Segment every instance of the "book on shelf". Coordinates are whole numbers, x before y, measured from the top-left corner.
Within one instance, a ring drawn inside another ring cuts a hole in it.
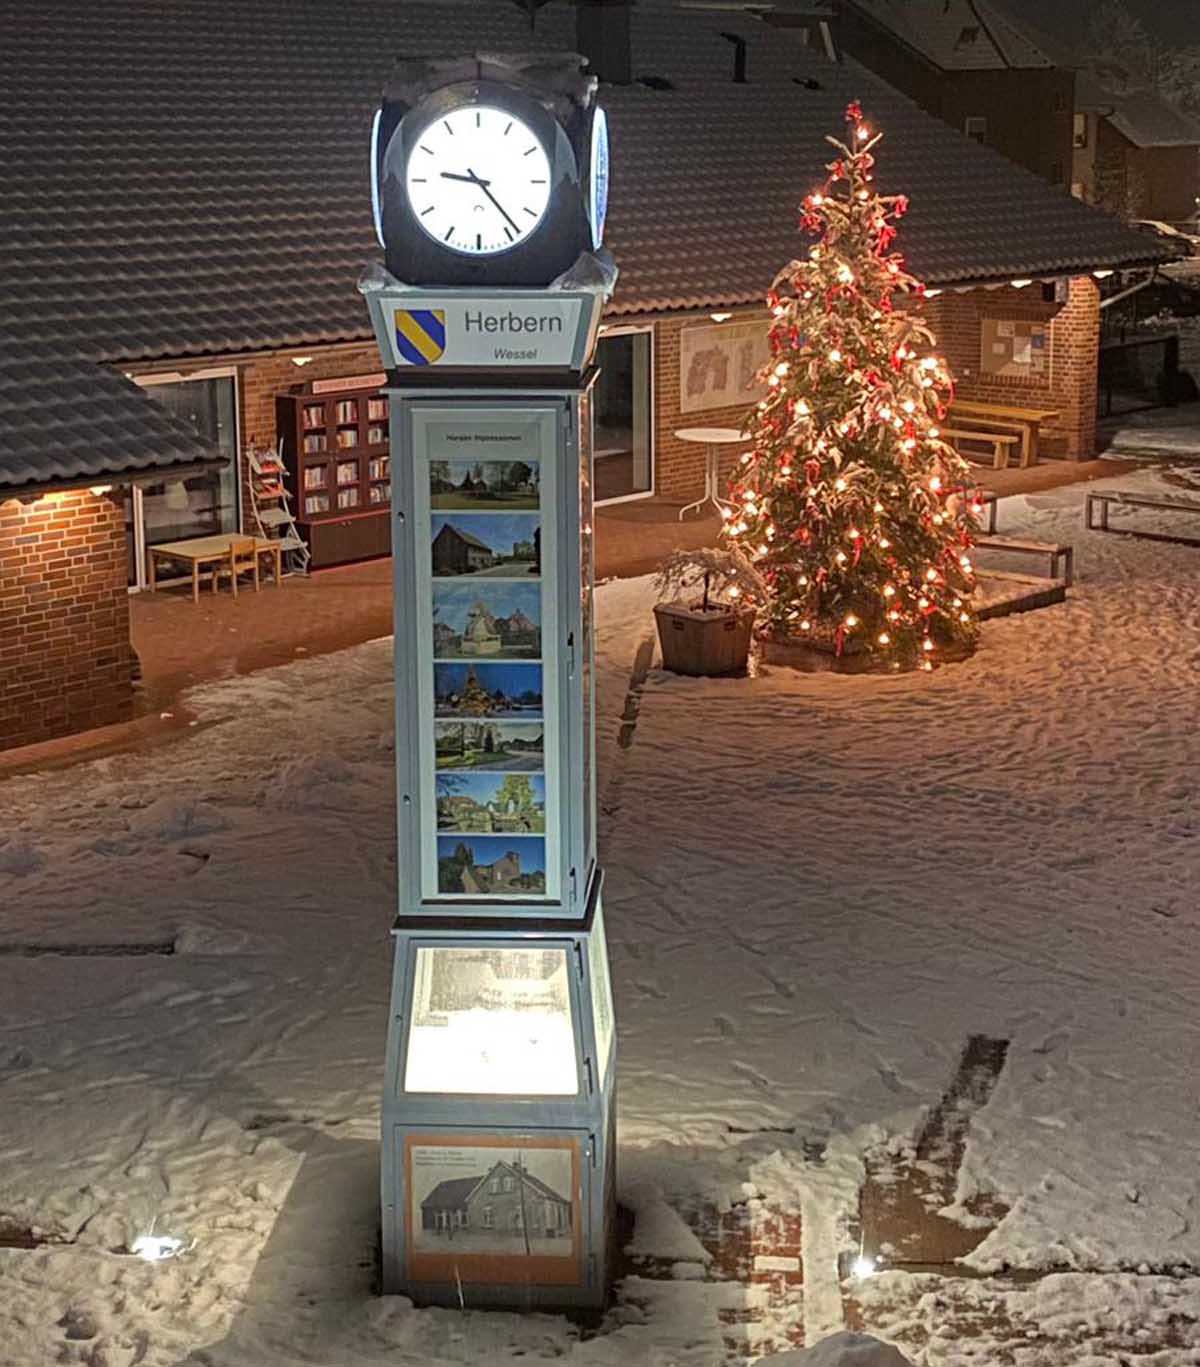
[[[310,515],[322,513],[329,511],[329,498],[327,494],[319,494],[305,498],[305,514]]]
[[[305,429],[324,427],[324,404],[303,406],[303,425]]]
[[[359,470],[357,461],[339,463],[337,467],[337,481],[338,485],[355,484],[359,483]]]
[[[382,480],[388,478],[389,462],[389,458],[385,457],[374,458],[369,461],[369,480]]]
[[[324,434],[310,434],[303,437],[303,449],[306,454],[318,454],[326,450]]]
[[[368,444],[375,445],[379,445],[385,443],[388,439],[387,427],[373,426],[368,429]]]
[[[337,431],[336,438],[337,446],[342,449],[354,448],[357,444],[357,428],[349,429],[342,428]]]
[[[378,422],[387,419],[387,400],[383,398],[373,397],[368,399],[368,411],[367,415],[370,422]]]
[[[357,423],[358,417],[356,400],[351,399],[339,401],[336,406],[336,419],[338,423]]]
[[[390,501],[390,483],[378,483],[370,485],[369,498],[370,503],[375,504],[382,504]]]
[[[338,489],[337,502],[339,508],[347,508],[359,506],[359,491],[356,485]]]
[[[319,489],[324,488],[327,483],[325,465],[307,467],[304,472],[304,490]]]

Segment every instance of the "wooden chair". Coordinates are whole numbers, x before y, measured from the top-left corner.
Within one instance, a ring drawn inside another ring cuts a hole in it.
[[[212,574],[213,592],[217,593],[221,576],[228,573],[230,578],[233,597],[238,597],[238,574],[249,572],[253,573],[255,593],[260,591],[260,575],[258,549],[254,537],[236,538],[231,542],[228,557],[225,561],[217,563]]]

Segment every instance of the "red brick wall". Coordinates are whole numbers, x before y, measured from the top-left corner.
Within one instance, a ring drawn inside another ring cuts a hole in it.
[[[960,397],[1060,410],[1061,416],[1049,425],[1042,452],[1083,459],[1094,455],[1096,428],[1096,376],[1099,335],[1099,290],[1092,277],[1078,277],[1070,281],[1069,300],[1063,304],[1043,301],[1040,283],[1018,290],[1010,288],[941,294],[928,302],[925,316],[937,335],[939,353],[946,357],[955,376]],[[984,319],[1046,322],[1049,326],[1049,358],[1044,376],[1013,378],[981,374],[981,330]]]
[[[656,493],[667,499],[685,502],[701,497],[704,491],[705,449],[695,443],[681,441],[672,434],[680,428],[704,426],[709,427],[742,428],[750,405],[745,404],[680,414],[680,332],[687,326],[714,326],[707,317],[659,319],[655,328]],[[742,448],[731,444],[721,450],[721,471],[723,481],[734,467]],[[764,311],[755,310],[733,315],[730,323],[743,323],[756,320],[767,326]]]
[[[130,642],[123,490],[100,495],[85,490],[50,494],[28,504],[14,500],[0,501],[0,749],[37,742],[129,719],[132,714],[132,648]]]

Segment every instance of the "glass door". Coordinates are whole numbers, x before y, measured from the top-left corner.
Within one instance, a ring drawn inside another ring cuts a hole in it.
[[[191,424],[199,434],[228,456],[224,464],[137,487],[131,503],[133,551],[132,573],[138,584],[146,583],[142,566],[146,546],[235,531],[240,527],[240,507],[236,371],[206,372],[182,378],[174,375],[137,377],[151,398]]]

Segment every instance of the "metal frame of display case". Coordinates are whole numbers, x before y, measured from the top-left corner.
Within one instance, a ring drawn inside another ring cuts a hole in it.
[[[615,1036],[596,851],[590,356],[603,298],[583,292],[567,364],[553,370],[389,369],[394,568],[399,897],[383,1110],[382,1185],[383,1287],[423,1303],[527,1308],[598,1307],[607,1299],[614,1206]],[[462,725],[511,754],[518,727],[540,724],[542,768],[517,768],[529,781],[489,792],[488,776],[507,776],[495,763],[438,768],[438,728]],[[486,571],[433,574],[433,537],[454,521]],[[422,307],[421,292],[398,290],[367,295],[385,363],[395,359],[389,309]],[[537,531],[536,576],[518,567],[511,576],[487,520],[498,515],[522,530],[511,551],[527,553],[526,525]],[[549,1045],[565,1008],[570,1017],[573,1077],[548,1084],[557,1056]],[[539,301],[561,309],[562,291],[476,291],[470,301]],[[521,857],[480,858],[497,837]],[[410,1067],[422,1067],[415,1089],[406,1090]],[[518,686],[540,668],[540,689]],[[444,310],[449,291],[423,301]],[[444,778],[466,774],[465,793]],[[538,845],[544,881],[536,886]],[[428,1089],[440,1067],[444,1085]]]

